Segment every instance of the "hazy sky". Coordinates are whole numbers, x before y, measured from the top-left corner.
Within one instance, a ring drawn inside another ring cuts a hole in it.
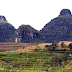
[[[16,29],[21,25],[23,24],[27,25],[27,24],[38,30],[41,30],[45,25],[47,23],[52,19],[58,16],[61,10],[65,8],[66,9],[70,9],[72,12],[72,0],[0,0],[0,15],[2,15],[6,17],[7,21],[13,25]]]

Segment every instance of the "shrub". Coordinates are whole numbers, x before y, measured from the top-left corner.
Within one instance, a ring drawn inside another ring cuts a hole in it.
[[[20,55],[24,54],[22,53],[18,54]]]
[[[58,44],[53,42],[52,45],[52,49],[54,52],[57,46],[58,48]]]
[[[48,50],[52,50],[52,45],[45,45],[46,51]]]
[[[24,46],[23,49],[25,48]]]
[[[38,52],[40,50],[38,49],[34,49],[34,51]]]

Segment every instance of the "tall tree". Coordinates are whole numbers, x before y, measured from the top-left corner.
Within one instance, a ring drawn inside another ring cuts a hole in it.
[[[55,47],[56,48],[58,44],[53,42],[52,45],[53,51],[55,51]]]
[[[70,42],[69,47],[72,51],[72,43],[71,44]]]

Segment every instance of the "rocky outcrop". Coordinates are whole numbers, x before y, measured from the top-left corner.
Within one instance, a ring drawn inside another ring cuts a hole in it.
[[[39,40],[40,36],[37,30],[36,30],[29,25],[21,25],[15,32],[11,38],[8,40],[16,42],[17,44],[17,42],[30,43],[37,43],[41,42],[40,38]]]
[[[63,9],[62,11],[61,9],[60,15],[65,15],[70,16],[71,15],[71,11],[68,9]]]
[[[7,22],[6,18],[4,16],[0,16],[0,21],[6,21]]]

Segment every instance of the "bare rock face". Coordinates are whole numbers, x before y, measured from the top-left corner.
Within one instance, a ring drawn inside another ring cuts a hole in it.
[[[29,25],[21,25],[15,32],[11,38],[8,40],[12,40],[17,43],[17,42],[30,43],[39,43],[40,42],[39,37],[40,39],[40,36],[37,30],[36,30]]]
[[[42,30],[39,31],[41,32],[39,32],[41,40],[44,40],[44,42],[53,42],[66,41],[71,41],[72,39],[72,17],[71,13],[69,9],[63,9],[62,11],[61,9],[60,15],[57,17],[53,19],[48,23],[44,26]]]

